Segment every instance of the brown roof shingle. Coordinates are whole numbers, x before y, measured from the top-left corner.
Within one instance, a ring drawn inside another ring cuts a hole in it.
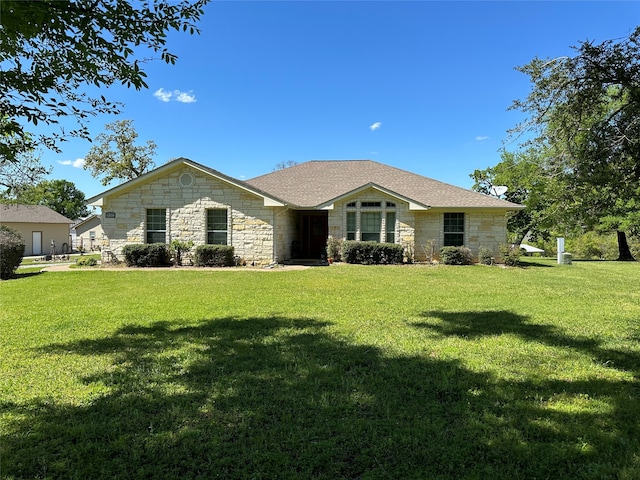
[[[46,206],[39,205],[5,204],[0,205],[0,206],[0,223],[54,223],[59,224],[61,223],[70,224],[74,222]]]
[[[520,209],[522,206],[480,193],[458,187],[410,172],[369,160],[344,160],[340,161],[311,161],[250,179],[246,183],[265,192],[270,192],[290,204],[300,207],[316,207],[368,184],[373,184],[430,207],[461,208],[489,208]]]

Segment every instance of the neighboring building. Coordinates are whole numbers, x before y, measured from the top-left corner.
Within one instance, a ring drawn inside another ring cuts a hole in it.
[[[74,225],[72,235],[75,233],[73,245],[76,250],[88,252],[102,249],[103,233],[100,216],[93,214],[81,220]]]
[[[47,255],[69,253],[71,249],[70,230],[73,221],[45,206],[38,205],[3,204],[0,207],[0,224],[8,226],[18,231],[25,241],[25,256]]]
[[[332,161],[310,161],[245,181],[238,180],[190,160],[181,158],[89,199],[88,204],[102,208],[101,220],[109,255],[121,256],[121,249],[125,244],[162,242],[169,243],[175,239],[202,244],[226,244],[234,246],[235,253],[249,263],[266,264],[298,258],[318,259],[324,255],[328,236],[352,240],[371,240],[401,244],[416,261],[424,261],[446,245],[466,245],[476,254],[481,245],[490,248],[498,255],[500,244],[506,243],[506,214],[525,207],[493,197],[457,187],[370,160]]]

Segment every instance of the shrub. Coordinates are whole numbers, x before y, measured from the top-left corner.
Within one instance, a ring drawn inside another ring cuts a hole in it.
[[[520,265],[520,256],[521,254],[519,246],[503,244],[500,248],[501,255],[503,259],[504,265],[516,267]]]
[[[91,257],[78,257],[76,261],[76,265],[79,266],[96,266],[98,262],[95,258]]]
[[[167,245],[162,243],[156,243],[152,244],[131,244],[123,247],[122,254],[124,255],[126,265],[130,267],[161,267],[170,265],[170,258]]]
[[[344,241],[342,244],[342,261],[354,264],[403,264],[403,249],[402,245],[387,243],[382,243],[371,241],[357,242],[359,241]]]
[[[191,240],[186,242],[175,239],[170,243],[170,250],[173,255],[173,259],[175,264],[181,266],[183,261],[183,256],[188,253],[194,244]]]
[[[12,277],[22,261],[25,250],[25,245],[24,240],[17,231],[4,225],[0,225],[0,279],[4,280]]]
[[[440,252],[443,263],[447,265],[470,265],[473,263],[473,259],[471,251],[469,248],[462,246],[456,247],[450,246],[442,247]]]
[[[479,249],[478,255],[478,259],[481,264],[488,265],[492,265],[494,261],[494,258],[493,251],[487,247],[481,246]]]
[[[195,257],[194,261],[196,266],[203,267],[224,267],[237,265],[234,256],[234,249],[232,246],[222,245],[200,245],[195,248]]]
[[[327,240],[327,258],[332,259],[336,261],[340,261],[342,254],[342,248],[343,240],[339,238],[336,238],[330,235]]]

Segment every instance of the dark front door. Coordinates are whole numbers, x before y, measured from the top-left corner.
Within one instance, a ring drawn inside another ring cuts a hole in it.
[[[326,253],[326,244],[328,236],[328,215],[324,212],[309,214],[301,214],[301,227],[302,231],[300,232],[301,244],[300,258],[322,258]]]

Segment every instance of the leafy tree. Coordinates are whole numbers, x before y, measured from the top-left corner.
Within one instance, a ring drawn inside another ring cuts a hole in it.
[[[82,86],[94,86],[101,89],[118,83],[138,89],[147,87],[141,65],[149,59],[142,56],[144,47],[159,55],[167,63],[174,64],[177,57],[166,49],[167,33],[173,30],[199,34],[195,24],[203,14],[203,7],[210,0],[158,0],[151,2],[131,2],[127,0],[1,0],[0,5],[0,16],[2,23],[0,30],[0,62],[2,69],[0,80],[0,110],[7,119],[0,123],[0,159],[16,162],[18,153],[32,150],[37,142],[55,150],[59,141],[69,135],[89,138],[89,133],[84,121],[87,117],[102,113],[118,113],[121,107],[120,103],[109,101],[103,95],[90,96],[80,91]],[[73,117],[79,127],[67,133],[61,130],[35,138],[29,137],[23,123],[55,125],[64,117]]]
[[[531,131],[537,134],[530,142],[547,146],[549,154],[545,163],[546,177],[555,179],[557,187],[553,196],[556,219],[568,226],[596,229],[611,229],[617,232],[620,260],[633,260],[624,232],[640,233],[640,80],[640,26],[631,35],[618,42],[610,40],[599,44],[586,41],[575,47],[577,56],[547,60],[537,58],[517,69],[528,76],[532,83],[532,90],[525,100],[516,100],[512,106],[528,114],[527,120],[517,126],[511,133],[516,135]]]
[[[32,186],[22,189],[17,197],[17,201],[21,203],[35,205],[44,205],[70,219],[76,219],[89,214],[86,205],[84,193],[77,189],[73,183],[65,180],[46,180]]]
[[[18,155],[17,162],[0,162],[0,187],[4,187],[5,191],[0,193],[0,198],[4,201],[12,201],[16,199],[22,190],[43,180],[44,176],[50,173],[50,168],[44,167],[35,151],[24,151]]]
[[[107,185],[113,180],[127,181],[135,178],[152,169],[156,165],[152,159],[156,151],[156,144],[150,140],[143,146],[133,145],[138,135],[133,126],[133,120],[121,120],[106,125],[106,130],[113,133],[101,133],[96,139],[99,143],[95,144],[85,158],[84,169],[91,171],[92,176],[97,178],[102,177],[101,181],[102,185]],[[111,149],[113,144],[116,149]]]
[[[546,238],[549,234],[548,230],[550,226],[548,192],[551,188],[551,183],[544,170],[544,152],[533,148],[529,148],[515,153],[502,150],[501,160],[497,165],[481,170],[475,170],[470,176],[475,182],[472,188],[480,193],[492,194],[492,187],[502,185],[509,188],[503,196],[504,200],[525,205],[525,209],[511,215],[508,219],[508,231],[514,235],[513,243],[520,244],[528,234],[535,238],[541,237]]]

